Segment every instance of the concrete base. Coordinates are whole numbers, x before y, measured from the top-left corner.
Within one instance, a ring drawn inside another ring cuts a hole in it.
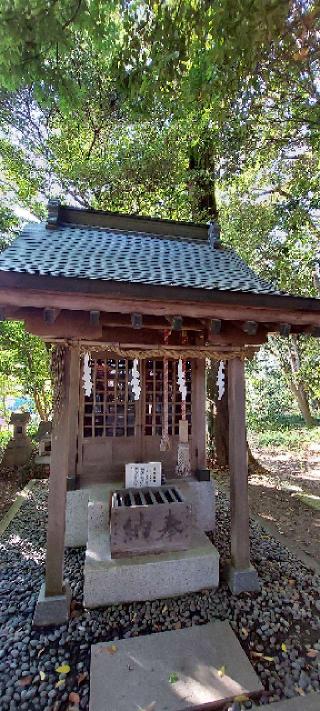
[[[229,563],[225,571],[225,577],[232,593],[236,595],[246,592],[259,592],[261,587],[257,572],[253,566],[251,566],[247,569],[243,570],[237,570]]]
[[[67,622],[69,618],[70,605],[71,599],[71,592],[68,584],[64,584],[64,594],[57,596],[45,596],[45,583],[43,583],[40,590],[38,601],[36,605],[33,621],[33,627],[56,626],[61,625]]]
[[[109,502],[113,491],[123,487],[123,481],[115,482],[67,492],[66,515],[66,524],[65,543],[66,547],[77,547],[86,546],[88,538],[88,502],[97,500]],[[168,480],[168,485],[175,485],[180,489],[186,502],[191,503],[192,507],[192,518],[194,525],[203,531],[212,531],[215,527],[215,486],[213,481],[198,481],[192,478],[187,480],[179,479]]]
[[[195,528],[192,529],[191,542],[188,550],[116,559],[111,559],[109,525],[109,505],[104,502],[90,502],[89,507],[89,519],[88,542],[84,570],[84,607],[92,608],[127,602],[149,600],[177,596],[190,592],[195,592],[205,588],[216,588],[219,583],[219,553],[203,532]]]
[[[240,695],[262,691],[263,686],[227,622],[217,621],[209,624],[173,631],[169,631],[117,641],[114,646],[112,642],[95,644],[91,649],[90,694],[89,711],[128,711],[154,709],[154,711],[185,711],[189,709],[221,708],[221,702],[230,700]]]

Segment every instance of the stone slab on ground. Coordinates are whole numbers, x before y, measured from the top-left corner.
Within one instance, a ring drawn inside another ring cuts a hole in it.
[[[89,711],[136,711],[147,708],[155,702],[155,711],[180,711],[193,708],[198,705],[220,701],[245,693],[259,692],[263,687],[241,647],[228,622],[217,621],[209,624],[121,640],[114,643],[100,643],[91,647],[90,695]]]
[[[283,700],[278,702],[272,703],[264,707],[258,706],[260,707],[254,706],[251,711],[261,711],[261,708],[264,708],[268,711],[320,711],[320,693],[311,693],[304,696],[298,696],[294,698],[290,699]]]
[[[80,490],[70,491],[67,492],[66,507],[65,532],[65,547],[80,547],[85,546],[87,542],[88,520],[88,511],[89,489],[78,489]]]
[[[176,596],[189,592],[194,592],[219,587],[219,553],[203,532],[192,527],[190,545],[187,550],[111,559],[109,525],[109,505],[104,501],[91,501],[88,507],[88,540],[84,570],[84,607],[92,608],[127,602],[151,600]]]

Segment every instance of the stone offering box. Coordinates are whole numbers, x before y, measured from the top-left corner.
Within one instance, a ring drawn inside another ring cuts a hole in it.
[[[179,489],[174,486],[164,486],[155,488],[131,489],[122,489],[113,493],[111,501],[110,524],[111,557],[115,558],[171,551],[186,550],[190,544],[191,528],[191,504],[185,501]]]

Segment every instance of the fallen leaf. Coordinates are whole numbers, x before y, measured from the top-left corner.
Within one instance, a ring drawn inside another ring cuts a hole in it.
[[[168,607],[165,605],[162,610],[162,612],[161,610],[162,614],[164,614],[168,611]]]
[[[81,685],[88,677],[88,673],[86,672],[80,672],[77,677],[78,685]]]
[[[249,701],[249,697],[247,695],[243,694],[235,697],[234,696],[234,701],[240,703],[246,703],[244,702]]]
[[[41,648],[38,653],[37,657],[39,658],[41,655],[45,650],[45,648]]]
[[[43,670],[40,670],[39,672],[40,680],[43,681],[45,680],[46,676]]]
[[[80,702],[80,697],[78,693],[74,692],[70,692],[68,699],[71,703],[75,704],[79,704]]]
[[[281,649],[283,652],[287,652],[287,647],[285,643],[282,643],[281,645]]]
[[[115,645],[111,645],[111,646],[104,648],[104,652],[105,651],[110,654],[115,654],[117,651],[117,646]]]
[[[80,602],[76,600],[72,600],[70,607],[71,611],[78,609],[76,610],[79,610],[79,608],[82,612],[83,607],[81,603]]]
[[[244,639],[247,639],[248,635],[249,637],[249,632],[247,628],[243,627],[242,626],[241,631],[242,635]]]
[[[28,685],[32,682],[32,676],[24,676],[26,677],[22,677],[19,681],[19,685],[23,687],[27,686]]]
[[[65,684],[65,680],[64,679],[62,680],[58,680],[55,685],[56,688],[58,688],[64,685]]]
[[[297,53],[296,51],[293,55],[294,60],[297,61],[301,61],[307,58],[309,52],[309,48],[305,47],[303,48],[301,48]]]
[[[71,611],[70,618],[72,619],[76,619],[80,617],[82,613],[81,614],[81,610],[75,609]]]
[[[262,653],[254,651],[252,651],[251,650],[250,655],[260,659],[262,659],[266,661],[274,662],[274,658],[273,657],[267,656]]]
[[[169,674],[168,680],[170,684],[173,684],[177,682],[179,678],[177,674],[174,672]]]
[[[68,674],[70,671],[70,666],[67,664],[63,664],[57,667],[56,667],[55,671],[58,673],[63,673]]]
[[[318,651],[314,649],[309,649],[306,655],[308,658],[315,659],[318,655]]]
[[[175,630],[181,629],[182,625],[181,626],[181,622],[176,622],[174,625],[174,629],[177,629]]]
[[[218,671],[218,675],[221,679],[225,674],[225,667],[223,664],[220,669]]]

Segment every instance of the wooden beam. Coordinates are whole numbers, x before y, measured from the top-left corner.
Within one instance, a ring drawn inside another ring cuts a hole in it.
[[[311,328],[309,332],[311,333],[309,334],[316,338],[320,338],[320,326],[316,327],[316,326],[312,327]]]
[[[235,569],[244,570],[250,568],[249,520],[248,483],[247,448],[246,439],[245,406],[245,386],[244,363],[241,359],[235,358],[228,361],[228,393],[229,415],[229,453],[230,487],[231,531],[231,564]]]
[[[142,328],[143,324],[143,319],[142,314],[136,312],[131,314],[131,324],[133,329],[138,330]]]
[[[60,310],[55,308],[45,308],[43,312],[43,316],[45,324],[51,325],[55,322],[57,318],[60,313]]]
[[[70,427],[70,417],[72,397],[78,380],[79,357],[78,348],[66,347],[65,350],[63,376],[63,396],[61,400],[60,412],[54,423],[52,435],[52,444],[49,485],[46,566],[45,591],[46,596],[62,595],[63,590],[63,571],[64,549],[67,478],[69,471],[69,449]]]
[[[83,210],[76,207],[72,207],[60,205],[59,212],[59,220],[62,222],[68,222],[74,224],[87,225],[92,226],[92,225],[123,230],[136,231],[164,235],[169,239],[173,236],[180,236],[207,241],[208,237],[208,226],[204,224],[191,222],[170,220],[149,217],[137,215],[127,215],[119,213],[109,213],[101,210],[89,209]]]
[[[156,330],[152,330],[142,329],[138,331],[129,327],[103,327],[102,332],[102,339],[106,342],[131,343],[145,345],[164,345],[164,339],[163,334]],[[169,345],[180,345],[180,332],[172,332],[169,338]],[[188,338],[187,342],[190,346],[193,343],[190,332],[188,332]]]
[[[256,321],[250,321],[248,320],[243,323],[242,330],[249,335],[256,335],[258,329],[258,325]]]
[[[182,317],[219,319],[232,321],[237,320],[242,321],[251,320],[260,323],[290,323],[294,325],[320,326],[320,300],[315,299],[306,301],[319,302],[319,310],[314,308],[310,309],[298,310],[298,303],[304,301],[301,299],[296,301],[297,309],[285,308],[286,301],[284,296],[283,307],[271,308],[241,305],[240,294],[238,304],[225,304],[210,302],[200,302],[182,301],[178,302],[174,300],[174,289],[172,293],[172,301],[164,300],[162,301],[150,298],[144,300],[119,297],[115,298],[107,294],[96,294],[77,292],[64,293],[13,288],[0,288],[0,306],[9,306],[41,308],[46,306],[77,311],[95,309],[112,313],[132,314],[133,305],[135,310],[144,315],[162,316],[175,315],[178,307]]]
[[[257,345],[265,343],[267,339],[268,332],[262,324],[255,335],[250,335],[244,332],[242,328],[241,321],[238,326],[235,322],[230,323],[227,321],[222,323],[221,333],[217,335],[208,334],[207,342],[213,345],[214,344],[221,342],[232,345]]]
[[[290,335],[291,329],[291,325],[287,323],[281,323],[279,326],[279,332],[280,336],[284,337],[288,337]]]
[[[96,310],[90,310],[89,316],[89,320],[91,325],[96,327],[100,325],[100,311]]]
[[[173,331],[181,331],[183,326],[183,319],[181,315],[175,315],[171,317],[166,318],[169,322]]]
[[[210,319],[209,324],[209,333],[212,335],[218,335],[221,331],[222,322],[221,319]]]
[[[77,340],[81,338],[100,338],[102,334],[102,325],[93,325],[89,322],[88,315],[76,311],[71,313],[67,311],[61,312],[52,324],[48,324],[44,322],[40,310],[29,315],[24,319],[26,330],[38,336],[58,338],[76,338]]]
[[[0,270],[0,286],[1,290],[13,288],[19,290],[20,294],[25,290],[29,290],[44,293],[55,293],[78,296],[83,295],[91,297],[96,296],[115,300],[124,299],[130,302],[132,311],[132,303],[140,301],[161,302],[165,304],[208,304],[211,308],[211,318],[216,318],[213,309],[215,305],[227,305],[231,307],[270,308],[272,312],[284,310],[288,312],[320,313],[320,299],[287,295],[258,293],[212,289],[205,289],[190,287],[162,286],[113,281],[97,280],[73,277],[56,277],[13,272],[4,272]],[[175,310],[166,313],[181,313],[180,308]],[[242,321],[251,318],[248,314],[243,316]],[[290,318],[281,320],[291,322]]]
[[[139,321],[136,318],[142,319],[142,323],[141,328],[144,328],[148,330],[168,330],[168,323],[171,323],[171,318],[166,318],[161,315],[143,315],[140,313],[109,313],[101,312],[101,319],[103,326],[116,326],[125,327],[129,326],[133,327],[133,316],[135,321],[138,325]],[[183,320],[183,330],[200,331],[204,330],[203,323],[206,323],[198,319],[189,317]]]

